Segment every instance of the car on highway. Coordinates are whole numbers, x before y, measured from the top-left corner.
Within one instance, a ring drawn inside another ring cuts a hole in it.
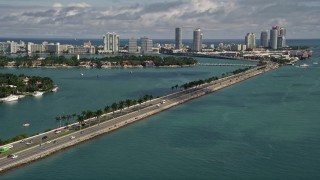
[[[75,136],[71,136],[70,139],[75,139]]]
[[[7,156],[7,158],[14,159],[18,157],[18,155],[11,154]]]
[[[61,130],[55,130],[54,133],[57,134],[61,133]]]

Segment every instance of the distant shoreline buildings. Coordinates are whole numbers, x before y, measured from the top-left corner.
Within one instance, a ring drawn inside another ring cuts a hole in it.
[[[153,40],[148,37],[141,37],[139,40],[133,37],[128,39],[128,44],[124,46],[120,46],[120,35],[114,32],[110,32],[103,34],[103,44],[98,46],[92,45],[90,41],[82,43],[84,45],[74,45],[55,43],[50,43],[46,41],[42,42],[42,44],[35,44],[31,42],[26,43],[22,41],[18,42],[10,41],[4,42],[0,42],[0,54],[4,54],[9,53],[9,54],[22,53],[34,54],[38,53],[61,54],[116,54],[120,53],[139,54],[177,53],[182,53],[191,52],[195,53],[221,51],[247,51],[259,49],[259,50],[266,49],[275,50],[285,48],[287,47],[286,40],[286,28],[279,26],[273,26],[270,31],[270,36],[267,31],[262,31],[260,35],[260,44],[257,46],[256,39],[256,35],[251,32],[246,34],[244,44],[228,44],[220,43],[216,46],[213,44],[203,44],[203,33],[200,28],[196,28],[193,32],[192,44],[189,46],[183,44],[182,40],[182,28],[177,26],[174,30],[174,44],[154,44]]]

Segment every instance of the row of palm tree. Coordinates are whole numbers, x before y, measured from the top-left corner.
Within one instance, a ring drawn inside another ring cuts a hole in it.
[[[75,121],[75,120],[79,122],[80,126],[80,131],[83,124],[86,119],[89,119],[88,123],[90,128],[91,124],[91,118],[95,118],[98,120],[98,124],[100,124],[101,120],[101,116],[105,113],[109,113],[112,112],[113,116],[118,109],[121,113],[124,108],[139,104],[140,105],[145,102],[147,105],[147,101],[153,100],[153,96],[147,94],[137,100],[133,99],[134,100],[130,99],[122,100],[117,103],[117,102],[112,103],[111,106],[107,105],[103,109],[99,109],[95,111],[88,110],[80,112],[82,113],[80,114],[62,115],[55,117],[55,119],[59,124],[59,128],[62,127],[62,122],[64,121],[66,125],[68,125],[70,120]]]
[[[189,88],[195,87],[206,83],[210,83],[211,82],[219,79],[220,78],[213,76],[215,77],[211,77],[203,80],[192,81],[184,84],[180,86],[180,88],[181,89],[185,89],[185,90]],[[177,91],[177,89],[179,86],[180,85],[174,85],[176,86],[172,86],[171,88],[172,92],[175,88]]]

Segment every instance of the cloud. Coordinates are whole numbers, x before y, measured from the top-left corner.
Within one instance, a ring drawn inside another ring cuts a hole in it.
[[[118,32],[122,38],[131,36],[138,37],[146,35],[152,38],[173,38],[175,27],[183,27],[183,37],[192,39],[192,30],[199,27],[203,29],[205,38],[241,38],[248,32],[253,32],[260,33],[261,30],[269,29],[274,25],[281,25],[287,27],[287,33],[290,39],[297,36],[302,38],[309,37],[319,37],[320,27],[319,12],[320,2],[317,0],[306,0],[302,4],[300,0],[267,0],[175,0],[151,3],[116,3],[104,7],[92,6],[89,2],[63,3],[56,2],[47,7],[40,7],[38,6],[30,7],[7,5],[0,5],[0,23],[6,26],[0,28],[0,35],[18,37],[36,35],[42,37],[47,35],[59,37],[91,37],[100,38],[103,33],[110,31]]]

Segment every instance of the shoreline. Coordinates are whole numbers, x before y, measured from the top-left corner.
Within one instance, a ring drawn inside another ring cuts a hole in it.
[[[39,150],[38,146],[34,146],[19,152],[16,154],[23,153],[30,152],[31,155],[24,158],[11,161],[5,165],[2,163],[8,159],[5,157],[0,159],[2,166],[2,168],[0,164],[0,173],[29,163],[34,161],[45,157],[55,153],[67,148],[71,147],[79,143],[84,142],[95,137],[108,133],[132,123],[146,118],[166,110],[183,103],[187,102],[191,100],[216,91],[259,75],[264,73],[278,68],[278,66],[268,66],[268,65],[261,67],[257,67],[241,73],[229,76],[213,82],[201,85],[198,87],[188,89],[183,91],[179,91],[153,100],[151,106],[138,111],[134,111],[108,121],[102,122],[101,124],[97,124],[83,130],[86,134],[82,135],[82,132],[76,131],[70,134],[60,137],[55,140],[60,141],[64,141],[60,145],[48,147],[48,149],[43,151]],[[69,137],[73,135],[80,136],[73,140],[70,140]],[[159,105],[164,99],[167,103]]]

